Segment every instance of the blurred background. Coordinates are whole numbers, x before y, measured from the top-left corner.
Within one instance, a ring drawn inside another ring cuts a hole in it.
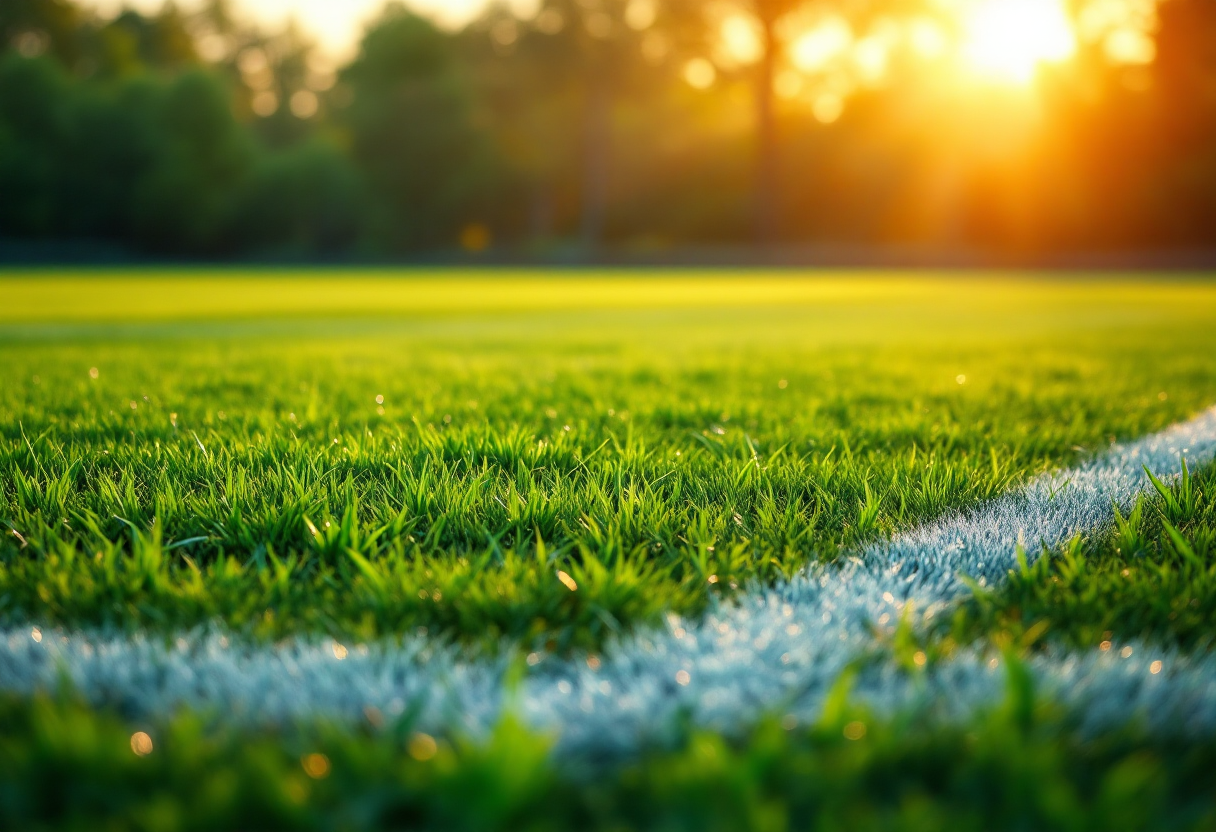
[[[1,0],[0,5],[0,260],[483,261],[782,261],[816,263],[957,262],[1212,262],[1216,243],[1216,0],[431,0],[414,4],[240,0],[122,5],[80,0]]]

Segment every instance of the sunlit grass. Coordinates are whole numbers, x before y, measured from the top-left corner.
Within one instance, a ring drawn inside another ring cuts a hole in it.
[[[0,546],[0,613],[47,623],[173,629],[218,621],[266,637],[307,631],[369,639],[421,629],[483,644],[504,637],[556,647],[598,647],[608,636],[672,611],[696,615],[716,595],[779,579],[802,566],[1006,491],[1036,473],[1184,418],[1216,400],[1216,289],[1200,281],[1064,280],[884,275],[578,274],[562,279],[538,274],[253,274],[247,280],[199,272],[182,275],[11,276],[0,280],[7,297],[0,337],[0,517],[8,530]]]
[[[355,730],[310,723],[286,732],[234,732],[185,714],[154,724],[133,725],[112,713],[98,713],[66,697],[21,701],[0,697],[0,823],[11,829],[95,829],[224,830],[238,828],[378,830],[396,828],[448,830],[771,830],[806,828],[888,830],[1100,830],[1106,832],[1207,829],[1216,810],[1209,781],[1216,758],[1212,745],[1149,735],[1131,728],[1096,740],[1076,735],[1075,726],[1025,686],[1011,682],[1006,698],[965,724],[952,725],[921,717],[882,720],[849,704],[844,687],[818,720],[806,725],[777,716],[734,739],[687,730],[627,766],[604,770],[560,766],[548,756],[550,742],[507,717],[483,743],[417,734],[408,717],[387,724],[377,713]]]
[[[711,601],[1009,490],[1032,476],[1183,419],[1216,401],[1216,288],[1202,282],[1064,281],[863,275],[502,275],[207,275],[0,276],[0,616],[12,622],[170,631],[218,622],[254,638],[317,632],[369,640],[417,630],[493,649],[500,639],[595,650],[614,632],[656,621],[666,611],[695,614]],[[1088,648],[1135,637],[1204,651],[1212,626],[1213,473],[1206,469],[1169,483],[1110,530],[1041,561],[960,609],[945,632],[903,633],[877,649],[915,672],[915,650],[939,662],[962,642],[1007,646],[1008,698],[964,724],[945,724],[916,713],[879,718],[853,706],[843,683],[811,725],[780,715],[722,736],[673,726],[663,743],[623,766],[561,765],[548,755],[553,741],[507,718],[483,741],[419,734],[408,713],[396,719],[369,708],[360,727],[302,723],[277,730],[230,729],[214,714],[175,714],[138,723],[58,697],[0,698],[0,827],[19,829],[976,829],[1209,829],[1211,744],[1125,731],[1085,738],[1029,685],[1017,659],[1049,641]]]
[[[1188,650],[1209,650],[1216,635],[1216,471],[1210,468],[1194,475],[1184,467],[1175,482],[1154,481],[1157,492],[1152,499],[1142,498],[1127,515],[1117,514],[1115,527],[1089,539],[1077,538],[1062,550],[1012,572],[1008,583],[999,589],[979,592],[955,623],[956,630],[964,635],[1007,638],[1029,644],[1052,641],[1085,648],[1120,649],[1119,643],[1137,640],[1173,645]]]

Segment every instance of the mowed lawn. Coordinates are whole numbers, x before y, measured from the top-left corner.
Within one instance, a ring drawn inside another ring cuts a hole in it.
[[[496,648],[501,637],[551,649],[596,648],[613,634],[672,612],[697,614],[711,600],[1004,492],[1030,476],[1185,418],[1216,401],[1216,286],[1197,280],[953,274],[637,273],[101,273],[0,277],[0,497],[0,614],[52,624],[174,630],[217,621],[260,637],[307,633],[366,639],[423,629]]]
[[[166,639],[201,626],[267,645],[292,636],[380,642],[422,633],[481,657],[541,651],[592,658],[621,634],[659,624],[668,612],[694,617],[729,597],[1009,491],[1036,475],[1186,419],[1216,403],[1216,283],[1199,276],[735,271],[393,272],[192,271],[0,273],[0,623],[17,634],[96,629]],[[1110,531],[1075,543],[960,607],[923,647],[934,658],[976,641],[1007,650],[1011,693],[973,724],[943,725],[871,716],[835,696],[817,725],[764,722],[729,739],[681,726],[626,768],[565,770],[548,760],[551,743],[508,718],[489,740],[418,735],[408,723],[234,730],[217,714],[174,714],[155,724],[131,724],[119,705],[98,713],[66,690],[33,699],[0,695],[0,825],[25,829],[1128,829],[1216,829],[1211,783],[1216,744],[1126,733],[1086,738],[1017,676],[1017,660],[1047,643],[1086,649],[1122,636],[1207,654],[1216,622],[1216,476],[1204,469],[1167,483]]]

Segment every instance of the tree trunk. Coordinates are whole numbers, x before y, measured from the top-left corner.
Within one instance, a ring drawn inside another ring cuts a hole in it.
[[[581,236],[584,247],[590,252],[602,245],[606,219],[609,183],[611,112],[611,97],[606,75],[600,68],[594,66],[587,79],[584,121],[584,171],[582,187]]]
[[[778,145],[775,119],[774,80],[778,49],[776,39],[774,17],[761,13],[760,17],[763,33],[763,54],[757,68],[756,89],[757,116],[756,157],[754,197],[754,231],[756,244],[764,246],[775,244],[778,233]]]

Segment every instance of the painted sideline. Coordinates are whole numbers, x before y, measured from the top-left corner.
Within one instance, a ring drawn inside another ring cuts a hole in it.
[[[854,660],[875,647],[875,631],[891,630],[904,615],[917,626],[939,615],[969,593],[962,575],[995,586],[1014,568],[1019,540],[1032,560],[1076,534],[1101,530],[1151,487],[1145,468],[1161,478],[1176,477],[1184,457],[1193,467],[1216,459],[1215,408],[1190,421],[1111,451],[1072,470],[1040,477],[1016,492],[875,546],[839,565],[813,567],[788,583],[726,603],[697,623],[671,616],[664,628],[622,639],[596,659],[541,658],[511,692],[511,656],[471,661],[455,649],[412,637],[397,642],[349,646],[326,640],[293,640],[275,646],[251,645],[218,631],[187,633],[176,639],[39,629],[32,626],[0,630],[0,689],[26,694],[55,688],[65,678],[94,704],[116,707],[132,718],[154,718],[184,706],[230,721],[277,724],[303,719],[362,720],[372,707],[391,718],[408,710],[421,730],[483,735],[512,707],[532,726],[555,733],[557,753],[603,759],[666,743],[682,722],[734,733],[774,710],[808,721],[819,717],[826,695]],[[1097,731],[1138,717],[1155,730],[1185,734],[1216,731],[1216,656],[1189,657],[1133,643],[1128,650],[1086,653],[1050,652],[1031,660],[1030,670],[1043,693],[1076,712],[1081,728]],[[868,663],[853,687],[853,699],[882,712],[919,707],[948,718],[965,716],[1002,698],[1007,677],[996,655],[976,649],[912,675],[889,663]]]

